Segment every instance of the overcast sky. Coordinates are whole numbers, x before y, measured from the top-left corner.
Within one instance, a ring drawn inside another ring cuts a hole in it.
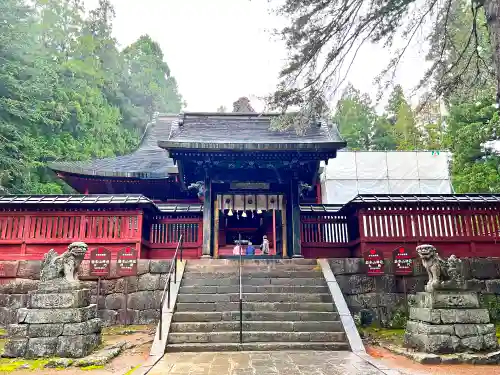
[[[128,45],[143,34],[148,34],[160,44],[172,73],[176,78],[181,92],[190,111],[214,111],[222,104],[231,110],[234,101],[241,96],[248,96],[257,110],[262,110],[263,106],[256,98],[272,91],[277,81],[277,75],[286,55],[283,44],[272,37],[269,30],[284,22],[269,14],[267,0],[111,0],[117,12],[114,28],[115,35],[122,47]],[[387,64],[390,54],[379,46],[366,46],[359,54],[347,79],[357,88],[374,96],[376,91],[372,80]],[[397,75],[397,80],[408,92],[420,79],[424,71],[422,50],[414,47],[402,63]],[[95,7],[97,0],[85,0],[87,8]]]

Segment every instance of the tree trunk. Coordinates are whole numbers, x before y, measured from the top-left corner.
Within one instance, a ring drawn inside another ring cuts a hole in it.
[[[493,55],[493,59],[495,64],[496,76],[496,100],[497,104],[500,104],[500,0],[484,0],[484,9],[487,23],[489,31],[492,48]]]

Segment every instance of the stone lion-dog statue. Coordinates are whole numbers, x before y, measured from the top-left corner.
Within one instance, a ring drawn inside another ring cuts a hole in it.
[[[88,249],[87,243],[82,242],[74,242],[69,245],[67,251],[60,255],[53,249],[46,253],[42,262],[41,267],[40,281],[44,281],[59,280],[71,283],[79,282],[78,274],[78,270],[83,260]]]
[[[437,289],[458,288],[463,284],[462,276],[460,272],[460,266],[461,262],[455,255],[451,255],[446,261],[438,255],[437,250],[433,245],[424,244],[417,246],[416,251],[421,259],[422,263],[428,274],[429,280],[425,288],[426,292],[431,292]]]

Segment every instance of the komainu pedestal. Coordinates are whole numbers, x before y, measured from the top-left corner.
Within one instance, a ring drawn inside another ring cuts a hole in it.
[[[429,282],[426,287],[426,292],[417,293],[414,307],[410,308],[409,320],[407,323],[404,341],[405,346],[420,351],[430,353],[449,353],[489,351],[496,350],[498,346],[494,324],[490,323],[489,311],[480,307],[477,292],[467,290],[460,273],[460,260],[453,256],[446,260],[439,258],[435,248],[430,245],[422,245],[416,248],[429,275]]]
[[[74,243],[69,246],[68,251],[59,256],[52,250],[46,255],[42,264],[41,281],[37,290],[28,294],[27,308],[19,309],[18,314],[18,323],[8,326],[8,339],[3,356],[32,358],[58,356],[56,357],[80,358],[90,354],[101,342],[102,321],[97,316],[97,305],[90,304],[91,290],[78,280],[77,274],[78,268],[87,249],[87,245],[83,243]]]

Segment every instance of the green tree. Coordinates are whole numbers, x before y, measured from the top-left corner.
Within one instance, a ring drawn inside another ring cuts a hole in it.
[[[500,177],[499,173],[500,157],[497,151],[488,147],[490,142],[498,139],[500,132],[500,124],[498,112],[495,107],[493,98],[490,96],[476,102],[453,105],[450,110],[450,115],[447,121],[448,129],[446,144],[453,154],[452,167],[452,173],[455,190],[460,193],[476,192],[481,193],[500,192]]]
[[[342,136],[347,143],[347,147],[352,150],[368,150],[370,147],[370,135],[374,123],[376,119],[376,115],[371,103],[370,97],[366,94],[362,94],[350,84],[346,88],[337,104],[335,113],[333,120],[337,126]]]
[[[175,80],[170,74],[159,45],[145,36],[121,53],[112,37],[113,8],[108,0],[100,0],[98,7],[86,15],[81,0],[45,0],[29,1],[0,0],[0,191],[18,193],[60,193],[71,189],[55,178],[45,165],[48,160],[85,160],[96,157],[106,157],[129,152],[136,146],[143,127],[156,111],[178,112],[183,104]]]
[[[483,40],[478,33],[482,20],[485,20],[489,34],[490,55],[495,67],[495,84],[498,104],[500,100],[500,3],[496,0],[472,0],[466,9],[470,14],[468,31],[465,45],[451,54],[446,47],[449,41],[457,38],[453,28],[447,28],[453,17],[452,9],[457,0],[447,0],[443,1],[427,0],[420,2],[413,0],[369,0],[330,1],[318,0],[275,0],[275,11],[287,20],[287,24],[279,32],[289,52],[289,58],[280,74],[280,81],[276,91],[269,100],[275,107],[286,108],[294,105],[303,106],[330,90],[335,90],[334,80],[345,75],[345,67],[350,65],[355,58],[360,47],[365,43],[379,44],[387,48],[394,47],[394,40],[402,40],[406,42],[395,54],[388,67],[381,74],[380,81],[382,89],[392,83],[393,73],[416,35],[422,35],[421,30],[428,30],[445,47],[434,51],[440,55],[434,58],[457,67],[466,67],[475,61],[480,62],[485,59],[480,49]],[[437,80],[435,93],[439,94],[446,91],[443,86],[450,82]],[[432,66],[426,77],[432,76],[434,71],[441,67],[449,68],[441,62]],[[426,85],[428,80],[424,78],[421,85]]]

